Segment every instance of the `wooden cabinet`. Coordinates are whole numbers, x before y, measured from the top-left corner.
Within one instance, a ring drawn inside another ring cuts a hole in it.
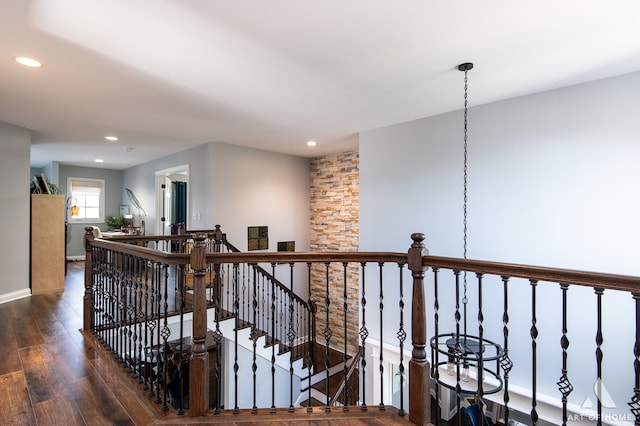
[[[65,195],[31,194],[31,290],[33,294],[64,291],[65,255]]]

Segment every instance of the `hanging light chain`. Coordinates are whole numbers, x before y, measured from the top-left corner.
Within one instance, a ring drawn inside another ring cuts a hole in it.
[[[464,259],[467,259],[467,165],[468,143],[467,144],[468,126],[468,70],[465,68],[464,75],[464,145],[463,188],[463,253]]]
[[[468,131],[468,71],[473,68],[473,63],[463,63],[458,66],[459,70],[464,72],[464,133],[463,156],[463,258],[467,260],[467,220],[468,216],[467,209],[467,203],[468,199],[467,194],[467,168],[468,145],[467,141]],[[467,274],[464,270],[463,277],[463,304],[467,305]],[[465,334],[466,332],[466,312],[465,314]]]

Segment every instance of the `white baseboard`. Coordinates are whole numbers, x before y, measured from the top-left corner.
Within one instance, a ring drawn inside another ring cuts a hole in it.
[[[30,289],[25,289],[1,295],[0,296],[0,304],[31,296],[31,292]]]
[[[68,256],[66,257],[66,261],[69,262],[84,261],[86,257],[85,255],[81,255],[77,256]]]

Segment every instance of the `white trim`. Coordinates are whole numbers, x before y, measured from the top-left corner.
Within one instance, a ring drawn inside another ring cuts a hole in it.
[[[72,262],[85,261],[86,257],[86,255],[78,255],[74,256],[67,256],[66,259],[67,262]]]
[[[28,289],[25,289],[17,291],[1,295],[0,296],[0,304],[1,304],[12,301],[31,296],[31,291]]]
[[[155,231],[157,235],[163,235],[163,225],[160,219],[162,218],[164,199],[163,201],[161,186],[169,176],[177,174],[185,174],[187,183],[186,210],[186,229],[190,229],[191,225],[190,208],[190,164],[185,164],[183,165],[177,166],[158,171],[155,172],[155,189],[156,217]]]
[[[105,179],[86,178],[67,176],[67,193],[68,191],[67,202],[73,195],[73,182],[79,184],[83,182],[96,185],[94,186],[99,189],[99,218],[90,218],[72,219],[69,223],[79,224],[98,223],[105,223],[106,185]],[[65,219],[67,220],[70,218],[68,209],[70,208],[70,205],[65,205]]]

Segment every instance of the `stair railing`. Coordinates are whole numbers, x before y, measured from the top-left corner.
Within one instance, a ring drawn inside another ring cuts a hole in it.
[[[413,234],[409,253],[324,252],[320,253],[258,253],[216,252],[208,249],[206,236],[191,237],[195,242],[189,254],[159,252],[136,244],[125,244],[88,238],[85,290],[85,329],[93,331],[152,394],[158,395],[160,382],[146,378],[148,368],[163,360],[162,353],[175,335],[170,329],[170,288],[173,274],[180,266],[190,265],[194,273],[192,348],[189,363],[190,378],[188,415],[199,416],[209,412],[209,364],[208,341],[224,338],[221,323],[223,306],[218,296],[212,299],[206,274],[213,268],[216,278],[227,276],[233,288],[258,280],[257,268],[247,269],[247,281],[240,277],[243,265],[299,265],[310,270],[314,264],[329,271],[329,265],[362,265],[357,283],[344,274],[340,289],[360,285],[359,330],[348,329],[344,339],[358,340],[363,349],[359,362],[360,389],[359,410],[367,410],[371,399],[376,400],[380,411],[390,404],[381,388],[380,395],[371,395],[369,385],[377,374],[377,383],[384,383],[387,363],[399,364],[400,372],[404,371],[403,349],[394,360],[384,359],[383,344],[402,348],[408,334],[411,338],[411,355],[408,363],[409,419],[415,424],[430,423],[430,377],[436,381],[436,400],[448,385],[456,394],[457,412],[462,408],[463,396],[470,395],[481,402],[491,397],[490,380],[484,380],[484,375],[494,371],[501,385],[503,413],[501,420],[506,423],[514,412],[510,374],[515,367],[527,369],[531,377],[528,422],[535,425],[540,420],[541,388],[539,358],[555,351],[562,362],[557,383],[561,412],[559,424],[570,423],[572,414],[569,399],[573,386],[571,377],[585,373],[572,371],[568,362],[576,338],[571,336],[568,324],[568,300],[574,287],[587,286],[595,291],[595,306],[592,317],[595,321],[595,376],[601,384],[607,378],[605,332],[606,318],[602,312],[603,298],[613,290],[631,294],[635,316],[629,332],[633,344],[626,378],[631,377],[629,410],[629,422],[640,423],[640,278],[625,276],[430,256],[424,245],[424,234]],[[267,293],[274,280],[267,286],[252,286],[248,291],[252,349],[251,362],[234,361],[234,371],[252,370],[250,379],[242,383],[243,389],[253,388],[254,402],[258,386],[269,382],[273,390],[275,361],[267,362],[266,369],[256,358],[256,345],[262,334],[257,321],[258,304],[264,303],[271,315],[266,322],[272,325],[280,319],[274,314],[279,308],[276,292]],[[327,273],[326,290],[309,295],[314,305],[318,301],[317,327],[323,329],[317,338],[340,350],[343,341],[335,342],[335,331],[350,308],[334,309],[330,302],[332,278]],[[558,288],[561,306],[560,343],[554,347],[544,346],[540,337],[541,303],[539,292],[550,284]],[[470,347],[459,337],[463,334],[490,348],[486,288],[491,282],[494,287],[492,295],[504,300],[501,325],[503,341],[495,344],[499,351],[497,356]],[[513,332],[509,326],[515,317],[529,321],[530,361],[513,359]],[[439,356],[439,344],[430,344],[440,336],[445,325],[445,295],[455,301],[451,352]],[[463,323],[460,288],[465,271],[471,276],[474,290],[474,319],[466,330]],[[514,311],[509,296],[513,288],[522,289],[523,284],[528,291],[529,313],[521,308]],[[461,376],[467,360],[471,359],[478,372],[475,388],[469,391]],[[433,298],[434,333],[427,341],[427,294]],[[288,412],[292,405],[273,401],[265,407],[254,404],[249,411],[256,414],[286,406]],[[594,418],[599,425],[606,421],[605,405],[599,397],[595,404]],[[404,293],[405,265],[413,278],[411,296]],[[448,368],[450,356],[453,373],[450,379],[442,376]],[[410,325],[404,322],[404,313],[411,315]],[[187,314],[178,301],[176,312]],[[495,280],[503,287],[500,293],[495,291]],[[222,403],[214,406],[214,413],[222,411]],[[393,323],[385,319],[389,313],[395,317]],[[222,282],[213,293],[221,295]],[[380,271],[371,279],[369,270]],[[235,378],[236,392],[242,379]],[[398,327],[391,334],[387,325]],[[213,306],[214,319],[207,317]],[[326,406],[324,410],[330,411],[336,407]],[[403,402],[398,413],[404,414]],[[375,331],[378,343],[371,338]],[[379,356],[374,365],[372,355]],[[371,352],[376,345],[381,349]]]

